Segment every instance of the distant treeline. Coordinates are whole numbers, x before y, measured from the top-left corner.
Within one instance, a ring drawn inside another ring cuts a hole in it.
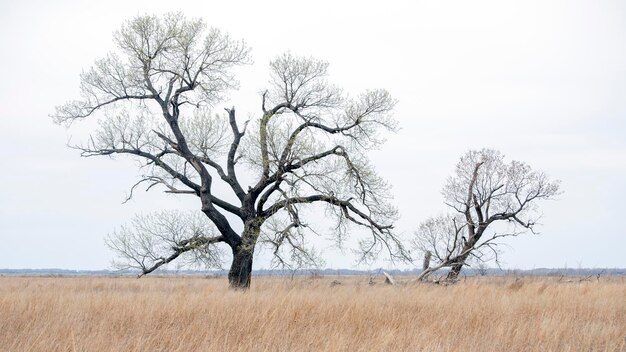
[[[468,268],[463,270],[462,274],[469,277],[474,276],[596,276],[626,276],[626,268],[540,268],[528,270],[512,269],[484,268],[476,269]],[[374,276],[380,274],[384,271],[390,274],[400,276],[416,276],[422,271],[418,269],[410,270],[389,270],[380,268],[369,270],[336,269],[308,270],[264,269],[254,270],[253,274],[257,276],[359,276]],[[97,270],[40,269],[0,269],[0,276],[137,276],[139,271]],[[221,277],[227,275],[227,270],[159,270],[152,275],[161,276],[194,276]],[[441,270],[440,274],[445,274],[447,270]]]

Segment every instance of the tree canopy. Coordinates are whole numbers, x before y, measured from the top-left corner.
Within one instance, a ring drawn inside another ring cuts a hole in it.
[[[518,161],[505,162],[503,153],[492,149],[471,150],[461,157],[456,166],[454,174],[448,179],[442,191],[445,203],[453,212],[428,219],[418,226],[412,245],[423,255],[432,256],[435,262],[434,266],[424,268],[422,278],[441,268],[450,267],[448,279],[456,279],[469,257],[480,261],[489,258],[498,260],[497,246],[504,237],[516,236],[529,231],[534,232],[541,214],[538,210],[538,202],[555,198],[560,192],[560,181],[550,179],[544,172],[532,170],[529,165]],[[506,226],[496,227],[497,222]]]
[[[323,205],[329,219],[334,219],[333,234],[338,238],[344,238],[352,224],[367,229],[370,235],[359,240],[360,258],[366,260],[385,249],[392,258],[407,259],[407,255],[399,239],[392,230],[398,212],[390,203],[389,185],[377,175],[366,154],[384,142],[380,132],[396,130],[397,124],[391,115],[395,102],[385,89],[370,90],[352,98],[327,80],[328,63],[312,58],[284,54],[271,61],[269,85],[259,96],[259,109],[248,121],[241,121],[233,106],[220,113],[213,109],[225,100],[228,90],[239,86],[231,69],[250,62],[250,50],[243,41],[234,40],[217,29],[208,28],[201,19],[188,19],[178,12],[160,16],[140,16],[126,22],[114,35],[115,49],[81,75],[81,98],[59,106],[54,115],[56,122],[70,125],[75,121],[97,115],[100,127],[78,148],[83,156],[128,155],[141,161],[143,176],[132,189],[144,185],[149,189],[160,186],[168,193],[193,195],[199,199],[200,209],[214,230],[175,231],[157,236],[144,225],[128,231],[109,241],[129,267],[136,267],[146,274],[188,252],[206,253],[206,249],[220,243],[228,245],[234,255],[229,276],[231,287],[249,287],[254,249],[259,242],[271,245],[279,262],[285,262],[284,250],[294,258],[315,258],[306,245],[307,236],[314,231],[302,216],[301,208],[313,204]],[[155,256],[135,244],[147,237],[167,243],[165,253]],[[218,191],[213,181],[222,182],[230,190],[226,194]],[[233,217],[244,229],[237,232]]]

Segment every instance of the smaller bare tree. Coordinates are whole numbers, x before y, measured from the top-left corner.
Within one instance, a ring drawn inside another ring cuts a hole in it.
[[[449,178],[442,191],[446,205],[455,211],[451,214],[430,218],[420,225],[413,240],[413,247],[422,255],[432,252],[434,264],[423,270],[419,277],[421,281],[437,270],[448,267],[447,280],[456,280],[462,268],[471,258],[480,262],[492,258],[498,263],[498,247],[502,238],[519,235],[528,232],[535,233],[535,226],[540,217],[537,207],[537,202],[544,199],[552,199],[559,194],[559,180],[549,180],[545,173],[532,170],[526,163],[515,161],[505,164],[503,155],[498,151],[490,149],[484,149],[477,151],[469,151],[458,162],[454,175]]]
[[[477,269],[478,275],[483,276],[487,276],[489,269],[488,265],[487,267],[487,262],[483,261],[479,261],[479,262],[477,265]]]

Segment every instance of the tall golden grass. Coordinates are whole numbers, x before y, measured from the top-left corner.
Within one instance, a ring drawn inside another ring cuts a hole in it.
[[[381,278],[376,285],[370,285],[367,278],[340,279],[342,285],[330,285],[335,278],[311,279],[255,278],[249,292],[230,292],[224,279],[185,278],[64,278],[0,277],[0,350],[5,351],[626,351],[626,282],[619,278],[567,283],[549,279],[469,279],[452,286],[439,286],[430,284],[384,285]]]

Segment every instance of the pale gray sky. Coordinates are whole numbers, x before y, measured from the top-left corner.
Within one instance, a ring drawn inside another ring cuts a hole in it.
[[[156,192],[141,193],[129,204],[120,205],[139,170],[129,159],[80,158],[77,152],[64,147],[69,137],[80,135],[82,128],[68,130],[53,124],[48,116],[55,106],[78,96],[79,73],[112,48],[112,33],[125,20],[138,14],[182,11],[247,42],[253,50],[254,65],[238,70],[241,87],[224,106],[236,105],[240,115],[258,113],[258,91],[266,84],[269,59],[286,51],[330,61],[331,81],[354,93],[369,88],[387,88],[399,102],[394,114],[403,129],[371,157],[378,170],[391,184],[402,217],[396,228],[408,236],[421,220],[445,210],[439,191],[459,158],[467,149],[486,147],[499,149],[510,159],[522,160],[562,181],[563,194],[559,200],[541,204],[544,215],[541,235],[513,238],[503,257],[506,268],[554,267],[626,267],[626,234],[621,220],[626,193],[626,5],[621,1],[320,1],[247,1],[116,1],[96,2],[0,1],[0,104],[2,112],[0,135],[0,268],[38,268],[107,269],[113,254],[103,245],[103,236],[139,212],[175,208],[197,209],[198,203]],[[326,257],[329,267],[350,267],[353,262],[329,250]],[[260,259],[256,267],[267,265]]]

